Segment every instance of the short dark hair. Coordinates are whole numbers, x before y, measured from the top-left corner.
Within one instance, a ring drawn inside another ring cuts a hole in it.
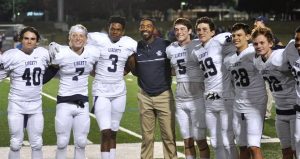
[[[203,23],[204,23],[208,24],[211,31],[215,31],[215,25],[212,19],[206,16],[202,17],[198,19],[197,19],[196,23],[195,28],[197,28],[198,24]]]
[[[236,23],[232,26],[231,31],[232,32],[234,32],[241,29],[247,34],[251,34],[251,31],[250,26],[244,23]]]
[[[112,23],[118,23],[122,25],[123,29],[125,28],[126,22],[124,17],[118,16],[112,16],[109,18],[108,25],[110,25]]]
[[[175,26],[177,24],[181,24],[185,26],[189,29],[192,29],[192,24],[190,20],[186,18],[177,18],[174,22],[173,26]]]
[[[28,26],[24,28],[20,31],[19,36],[19,41],[22,41],[24,37],[24,34],[27,32],[31,32],[35,34],[37,38],[37,43],[40,39],[40,35],[36,28],[35,28],[31,26]]]
[[[151,18],[142,18],[140,21],[140,22],[145,21],[147,20],[152,22],[153,26],[157,26],[155,24],[155,20],[154,20]]]

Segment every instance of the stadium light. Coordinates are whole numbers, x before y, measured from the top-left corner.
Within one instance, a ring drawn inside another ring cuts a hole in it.
[[[180,5],[181,10],[182,10],[185,8],[183,7],[187,5],[187,2],[183,1],[182,1]]]

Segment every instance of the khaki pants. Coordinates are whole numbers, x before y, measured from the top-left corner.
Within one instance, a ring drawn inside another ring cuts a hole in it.
[[[157,96],[148,96],[145,92],[141,90],[138,94],[138,101],[140,113],[140,122],[142,131],[142,135],[141,158],[144,159],[153,159],[154,139],[155,133],[154,135],[155,130],[156,120],[157,118],[160,128],[163,145],[164,159],[177,159],[176,145],[175,138],[175,109],[173,95],[171,90],[166,91]]]

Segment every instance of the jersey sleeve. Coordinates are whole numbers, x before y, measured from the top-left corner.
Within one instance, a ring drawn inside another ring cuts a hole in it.
[[[60,46],[59,44],[55,42],[51,42],[49,45],[49,55],[51,60],[51,64],[55,64],[54,65],[58,63],[56,63],[57,61],[57,57],[59,56],[60,52]]]
[[[124,36],[122,37],[124,41],[123,41],[125,44],[127,48],[127,52],[130,54],[127,56],[131,56],[135,51],[136,53],[137,47],[137,41],[136,41],[130,37],[126,36]]]
[[[166,55],[168,59],[171,59],[171,50],[172,44],[166,48]]]
[[[273,53],[274,55],[275,53],[275,56],[272,61],[272,63],[274,66],[281,67],[288,62],[286,58],[284,58],[283,53],[284,49],[276,49],[278,50],[274,50]]]
[[[130,39],[130,47],[134,53],[135,51],[136,53],[137,45],[137,41],[131,38]]]
[[[49,50],[51,49],[50,47],[53,47],[52,50],[54,50],[54,55],[52,59],[51,60],[51,64],[54,65],[60,65],[63,61],[64,58],[67,53],[68,55],[69,49],[70,51],[69,47],[70,46],[62,45],[55,43],[55,45],[50,46],[49,45]]]
[[[50,54],[48,50],[42,47],[38,47],[37,49],[36,47],[36,52],[37,50],[42,57],[42,60],[45,66],[47,66],[51,64],[50,61]]]
[[[195,62],[199,63],[199,61],[197,55],[197,50],[199,50],[202,46],[200,44],[196,45],[193,49],[191,49],[189,54],[191,54],[189,56],[192,61]]]
[[[284,60],[285,58],[291,65],[291,63],[299,58],[299,55],[297,49],[295,47],[295,40],[293,39],[294,40],[290,40],[290,41],[285,48],[282,55],[283,55]]]
[[[0,82],[5,78],[7,77],[7,74],[5,70],[4,69],[4,63],[2,61],[2,54],[0,54]]]
[[[92,45],[88,45],[84,47],[90,50],[89,51],[93,60],[94,65],[99,59],[101,55],[101,51],[102,49],[100,48],[103,48],[99,46],[97,47]]]
[[[0,81],[7,77],[11,69],[11,67],[14,62],[14,58],[11,57],[14,56],[14,50],[17,50],[15,49],[11,49],[6,51],[1,55],[0,53]]]
[[[249,44],[248,47],[247,49],[246,47],[247,51],[246,49],[247,57],[248,59],[253,62],[254,59],[256,55],[255,49],[252,44]]]
[[[88,45],[101,46],[105,45],[105,40],[107,40],[107,34],[103,33],[95,32],[91,32],[93,33],[88,33],[87,38],[88,36],[87,40],[87,43]]]
[[[222,54],[227,55],[233,52],[236,52],[236,48],[232,42],[232,34],[228,32],[224,32],[226,33],[221,33],[214,37],[214,41],[216,41],[221,45],[222,49]]]

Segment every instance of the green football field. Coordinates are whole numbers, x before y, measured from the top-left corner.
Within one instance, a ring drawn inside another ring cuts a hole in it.
[[[127,75],[125,78],[127,85],[127,102],[126,109],[121,122],[121,127],[117,137],[117,143],[136,143],[141,142],[141,134],[136,94],[138,89],[136,78],[131,75]],[[55,102],[56,95],[58,88],[58,79],[53,79],[43,87],[43,103],[44,121],[45,119],[44,127],[44,131],[43,135],[44,145],[56,145],[56,137],[54,129],[54,121],[56,101]],[[7,99],[9,88],[9,80],[5,80],[0,83],[0,147],[9,147],[9,136],[7,120]],[[281,158],[281,152],[279,143],[263,143],[262,148],[264,155],[265,159],[277,159]],[[100,144],[100,134],[99,129],[93,114],[91,114],[91,126],[88,138],[91,143],[96,144]],[[265,135],[271,138],[276,138],[276,134],[274,124],[275,120],[273,114],[272,119],[265,121],[264,131],[264,135]],[[177,124],[176,131],[177,141],[182,141],[179,130],[178,126]],[[157,126],[156,133],[156,141],[160,141],[160,134]],[[178,151],[183,153],[183,147],[178,145]],[[92,98],[90,98],[90,109],[92,106]],[[71,137],[70,144],[74,143],[73,142]],[[92,83],[92,78],[90,78],[90,84]],[[89,91],[91,87],[89,84]],[[175,86],[173,83],[173,89]],[[26,136],[24,140],[27,140]],[[213,152],[211,155],[214,156]]]

